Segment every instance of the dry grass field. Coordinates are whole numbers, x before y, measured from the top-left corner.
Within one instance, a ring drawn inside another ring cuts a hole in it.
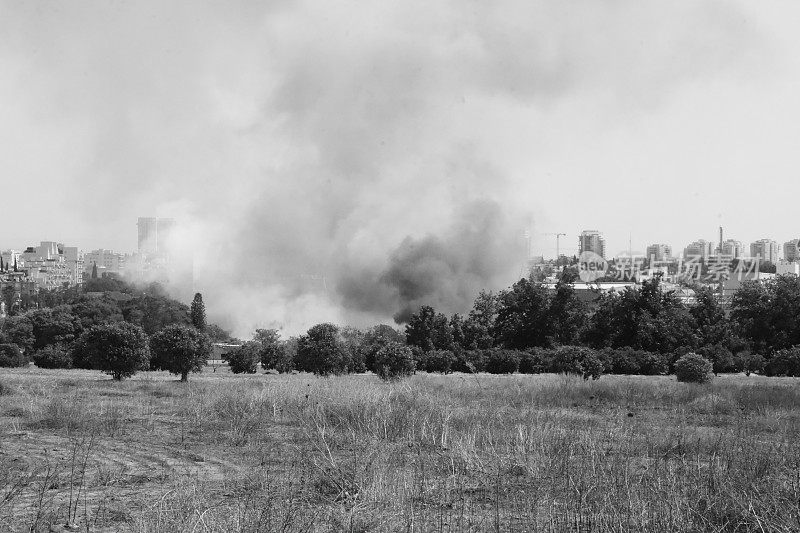
[[[385,384],[370,374],[321,379],[308,375],[232,375],[222,369],[193,376],[187,385],[164,373],[144,373],[120,384],[97,372],[31,369],[0,369],[0,531],[133,531],[137,532],[336,531],[800,531],[800,390],[797,380],[721,375],[708,387],[676,383],[675,378],[605,376],[593,383],[566,376],[417,375],[401,383]]]

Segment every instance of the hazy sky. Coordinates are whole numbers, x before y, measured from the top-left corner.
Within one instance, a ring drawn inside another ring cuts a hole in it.
[[[437,2],[145,2],[103,1],[41,2],[0,0],[0,248],[19,248],[46,240],[132,252],[135,248],[137,216],[171,216],[186,224],[185,242],[195,253],[200,285],[234,277],[230,288],[248,300],[236,309],[268,300],[263,319],[231,319],[240,330],[265,321],[285,326],[293,315],[336,320],[393,315],[430,297],[446,308],[461,306],[481,283],[501,285],[514,278],[522,229],[531,227],[534,253],[554,254],[555,240],[541,233],[564,232],[563,251],[574,251],[579,231],[588,228],[604,231],[610,253],[654,242],[666,242],[679,249],[696,238],[716,239],[720,223],[728,236],[747,242],[767,236],[782,242],[800,236],[797,212],[800,129],[800,3],[787,2],[491,2],[460,0]],[[444,280],[454,285],[437,294]]]

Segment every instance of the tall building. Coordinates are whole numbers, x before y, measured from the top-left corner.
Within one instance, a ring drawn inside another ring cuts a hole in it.
[[[702,239],[701,239],[690,244],[684,248],[684,258],[700,258],[705,259],[712,255],[713,243]]]
[[[670,259],[672,256],[672,250],[670,245],[664,244],[652,244],[647,247],[646,254],[647,252],[647,259],[660,262]]]
[[[85,271],[90,272],[96,264],[97,265],[99,274],[107,272],[120,273],[124,273],[125,269],[125,255],[113,252],[112,250],[98,249],[84,254],[84,265]]]
[[[158,241],[158,219],[151,217],[140,217],[137,222],[138,234],[138,249],[139,253],[154,253],[157,251]]]
[[[794,239],[787,242],[783,245],[784,259],[789,262],[795,262],[800,261],[800,239]]]
[[[172,218],[157,218],[157,252],[163,254],[167,254],[171,252],[171,247],[173,246],[172,239],[174,238],[173,231],[175,227],[175,220]]]
[[[604,258],[605,258],[605,241],[602,233],[596,230],[584,230],[579,237],[579,253],[590,251],[595,253]]]
[[[761,239],[751,244],[750,249],[750,255],[754,258],[760,258],[761,261],[769,262],[774,264],[777,263],[779,254],[779,248],[776,241],[769,239]]]
[[[738,258],[742,257],[744,254],[744,248],[742,242],[731,239],[729,239],[722,242],[721,247],[719,251],[721,255],[729,257]]]

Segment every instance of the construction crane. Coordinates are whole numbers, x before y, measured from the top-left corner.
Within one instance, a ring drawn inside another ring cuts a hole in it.
[[[555,233],[543,233],[543,235],[554,236],[556,236],[557,244],[556,263],[557,265],[560,258],[560,237],[563,236],[567,236],[567,234],[565,233],[557,232]]]

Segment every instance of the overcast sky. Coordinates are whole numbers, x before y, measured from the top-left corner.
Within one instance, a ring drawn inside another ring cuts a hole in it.
[[[270,286],[269,296],[288,302],[304,292],[279,280],[298,275],[326,277],[335,296],[325,315],[340,319],[339,308],[379,314],[419,298],[416,285],[408,298],[404,266],[432,247],[457,277],[465,273],[452,262],[474,262],[484,241],[492,241],[486,252],[512,264],[521,231],[531,228],[534,254],[554,255],[555,239],[541,234],[564,231],[563,251],[574,251],[579,231],[588,228],[604,231],[610,253],[659,241],[679,249],[697,238],[716,239],[718,225],[726,226],[726,236],[747,242],[768,236],[781,242],[800,236],[798,220],[800,137],[800,5],[796,2],[541,2],[425,1],[383,2],[148,2],[101,1],[43,2],[0,0],[0,248],[18,248],[51,239],[89,249],[135,250],[138,216],[170,216],[182,221],[203,277],[247,267],[264,273],[244,276],[242,291]],[[473,282],[502,283],[511,268],[482,264],[464,270],[477,277],[442,303],[471,298]],[[387,287],[361,290],[361,280]],[[275,320],[285,322],[285,304]]]

